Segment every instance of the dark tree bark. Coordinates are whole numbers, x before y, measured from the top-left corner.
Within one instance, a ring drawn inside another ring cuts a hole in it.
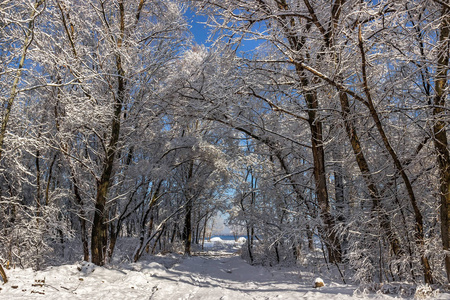
[[[191,255],[192,232],[192,224],[191,220],[192,216],[192,201],[188,201],[185,208],[185,218],[183,234],[184,246],[185,247],[184,252],[187,255]]]
[[[113,174],[113,168],[115,160],[120,133],[122,107],[124,102],[126,85],[125,74],[122,64],[122,58],[120,54],[116,52],[115,56],[117,76],[117,92],[115,96],[114,111],[111,127],[111,137],[107,148],[106,155],[103,165],[103,169],[101,177],[97,184],[97,193],[96,197],[94,218],[92,227],[91,244],[92,262],[97,265],[104,265],[107,243],[107,233],[106,202],[109,188]],[[117,41],[117,46],[120,50],[124,38],[125,26],[125,14],[123,1],[119,1],[118,5],[119,9],[119,16],[120,36]]]
[[[4,270],[3,266],[0,263],[0,274],[4,283],[7,283],[8,281],[8,279],[5,271]]]
[[[447,274],[447,279],[450,283],[450,256],[448,252],[450,249],[450,155],[447,134],[448,119],[446,109],[446,101],[448,85],[447,78],[449,59],[450,18],[449,13],[450,10],[448,1],[443,1],[442,8],[442,19],[439,30],[439,41],[437,55],[437,66],[435,80],[435,91],[433,113],[434,118],[433,131],[435,149],[437,153],[437,159],[439,170],[439,179],[440,198],[441,236],[443,248],[445,252],[445,267]]]
[[[400,243],[396,234],[392,229],[389,219],[382,206],[381,201],[381,195],[375,183],[373,176],[366,159],[355,127],[350,116],[351,112],[348,97],[346,93],[339,92],[339,96],[342,110],[341,112],[347,135],[349,139],[360,171],[362,175],[372,201],[372,210],[374,214],[379,220],[381,226],[389,242],[394,255],[398,256],[401,251]]]
[[[149,242],[148,241],[146,246],[145,243],[146,237],[150,237],[152,236],[153,220],[153,209],[160,197],[160,191],[163,181],[159,181],[157,184],[151,187],[157,186],[151,194],[151,199],[148,207],[142,219],[141,226],[141,230],[139,240],[139,245],[136,250],[133,259],[136,263],[142,253],[142,248],[147,246]],[[149,214],[152,214],[150,224],[147,230],[146,226]],[[146,236],[146,232],[147,232],[147,236]]]
[[[183,233],[183,239],[185,248],[184,251],[185,255],[191,255],[192,232],[192,217],[193,201],[192,188],[190,185],[192,180],[193,172],[194,162],[192,159],[189,163],[189,167],[187,177],[187,183],[186,198],[187,202],[185,208],[185,217]]]
[[[322,218],[326,227],[324,231],[328,254],[329,263],[341,262],[341,246],[334,229],[335,221],[331,213],[326,182],[325,155],[323,146],[322,123],[317,115],[317,111],[319,107],[317,97],[312,92],[305,95],[307,103],[310,128],[312,136],[311,140],[314,166],[314,178],[316,189],[316,195]],[[305,88],[309,85],[305,78],[302,81]]]
[[[385,132],[382,124],[373,102],[371,92],[368,85],[367,74],[367,64],[362,36],[361,25],[359,28],[359,46],[361,54],[361,67],[364,90],[367,100],[365,103],[369,110],[376,127],[381,137],[383,144],[390,155],[398,172],[401,176],[406,188],[414,214],[415,220],[415,227],[416,243],[421,254],[421,260],[423,268],[425,282],[429,284],[433,284],[433,280],[431,268],[428,259],[425,255],[425,243],[424,230],[423,217],[421,212],[410,180],[396,152],[392,147],[388,138]]]
[[[50,184],[52,179],[53,173],[53,167],[57,157],[57,155],[56,153],[53,157],[52,161],[49,168],[45,192],[45,205],[48,206],[49,204],[49,200]]]
[[[84,202],[81,195],[79,188],[78,182],[73,173],[72,168],[71,169],[71,174],[72,180],[75,199],[76,202],[79,207],[78,216],[80,223],[81,238],[83,250],[83,257],[84,261],[89,261],[90,257],[88,240],[87,223],[87,217],[86,213],[84,209]]]
[[[322,231],[327,248],[330,263],[341,262],[342,258],[341,247],[340,242],[334,229],[335,225],[335,220],[330,208],[326,179],[325,154],[324,150],[322,122],[318,113],[319,109],[319,101],[316,92],[312,91],[307,91],[311,85],[311,81],[308,77],[302,63],[304,59],[308,59],[310,54],[307,52],[304,58],[290,59],[294,65],[300,86],[305,89],[303,96],[306,103],[308,116],[307,120],[311,131],[311,146],[313,157],[313,169],[316,195],[321,217],[326,227]],[[306,38],[292,28],[296,27],[296,22],[294,18],[280,17],[278,21],[282,27],[291,49],[295,52],[300,53],[304,50],[306,43]],[[309,1],[305,0],[305,3],[311,16],[305,27],[306,32],[310,31],[314,23],[319,29],[322,28],[317,19]],[[285,0],[279,0],[277,2],[279,10],[288,11],[290,7]],[[328,38],[325,43],[329,44]]]

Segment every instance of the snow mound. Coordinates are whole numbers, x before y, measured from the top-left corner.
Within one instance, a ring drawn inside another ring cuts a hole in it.
[[[87,275],[95,271],[96,265],[92,263],[84,261],[79,264],[78,263],[77,269],[85,275]]]
[[[320,278],[316,278],[314,282],[314,286],[315,288],[319,288],[324,286],[324,281]]]
[[[238,244],[242,244],[246,243],[247,239],[245,237],[241,237],[237,239],[237,242]]]

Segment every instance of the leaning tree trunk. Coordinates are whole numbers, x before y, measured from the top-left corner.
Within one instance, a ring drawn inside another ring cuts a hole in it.
[[[4,269],[0,263],[0,274],[2,278],[4,283],[7,283],[8,281],[8,277],[7,279],[6,272],[5,273]]]
[[[151,216],[150,225],[148,226],[148,230],[146,230],[146,226],[148,217],[152,212],[153,214],[153,209],[160,197],[160,190],[163,182],[162,180],[157,183],[155,191],[152,191],[152,195],[151,200],[147,209],[146,210],[141,222],[141,230],[139,240],[139,244],[135,251],[133,258],[135,263],[139,259],[142,252],[142,248],[148,245],[144,245],[146,238],[152,236],[153,220],[154,219],[153,215]],[[153,183],[152,186],[155,186]]]
[[[3,149],[4,140],[6,135],[6,131],[9,119],[13,104],[18,93],[17,89],[19,84],[28,49],[33,39],[34,29],[34,23],[36,16],[36,12],[40,5],[44,3],[44,0],[36,1],[32,10],[30,14],[30,20],[28,23],[28,27],[25,33],[25,38],[24,43],[22,49],[22,54],[20,58],[19,63],[15,77],[11,87],[10,94],[9,98],[8,98],[5,112],[3,114],[3,118],[1,123],[0,132],[0,160],[2,155]]]
[[[423,218],[410,180],[396,152],[392,147],[383,127],[373,102],[371,93],[368,82],[366,69],[368,64],[366,59],[362,34],[361,26],[359,26],[359,33],[358,37],[361,56],[361,67],[364,92],[368,102],[364,102],[368,108],[377,129],[382,139],[383,144],[390,155],[394,163],[394,165],[401,177],[405,185],[407,193],[408,194],[413,211],[415,220],[415,236],[417,245],[420,253],[422,266],[423,266],[424,277],[425,283],[432,284],[433,280],[431,268],[428,259],[425,254],[425,242]]]
[[[379,220],[381,227],[386,235],[392,250],[395,256],[400,255],[401,251],[400,243],[396,233],[392,229],[388,215],[385,213],[381,203],[381,194],[380,194],[367,161],[363,152],[361,144],[354,124],[351,120],[351,114],[349,102],[347,94],[339,91],[339,96],[342,110],[341,113],[344,123],[345,129],[354,153],[356,160],[372,201],[372,210],[374,214]]]

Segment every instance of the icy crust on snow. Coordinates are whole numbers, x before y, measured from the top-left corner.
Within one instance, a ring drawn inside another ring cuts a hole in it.
[[[290,299],[338,300],[355,299],[413,299],[414,293],[400,295],[394,285],[363,287],[343,284],[316,272],[298,266],[284,267],[251,266],[234,252],[238,246],[234,241],[221,241],[216,239],[204,249],[217,249],[208,251],[194,253],[190,258],[177,254],[146,256],[138,263],[123,263],[105,267],[99,267],[87,262],[51,267],[41,271],[34,271],[30,269],[18,269],[6,270],[10,281],[6,284],[0,286],[0,299],[48,299],[52,300],[71,299],[141,299],[165,300],[178,299]],[[450,299],[450,293],[439,293],[425,286],[417,289],[421,293],[416,296],[435,299]],[[319,280],[327,282],[325,286],[316,289],[310,284]],[[216,243],[221,243],[224,248],[218,249]],[[318,274],[325,279],[318,278]]]

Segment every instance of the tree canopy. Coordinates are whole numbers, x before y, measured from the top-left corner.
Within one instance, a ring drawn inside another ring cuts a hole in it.
[[[354,279],[361,282],[405,280],[447,284],[450,277],[450,172],[448,97],[450,6],[449,0],[381,0],[377,1],[343,0],[195,0],[191,1],[127,0],[29,0],[0,2],[0,99],[1,103],[0,162],[0,260],[37,268],[51,260],[64,259],[69,247],[72,259],[82,259],[101,265],[109,263],[119,238],[131,238],[135,247],[128,257],[136,262],[144,252],[180,251],[189,255],[209,233],[217,212],[226,213],[228,226],[248,240],[242,254],[253,263],[299,262],[320,247],[326,262],[335,268],[350,270]],[[212,41],[208,46],[196,44],[190,27],[196,16],[202,16]]]

